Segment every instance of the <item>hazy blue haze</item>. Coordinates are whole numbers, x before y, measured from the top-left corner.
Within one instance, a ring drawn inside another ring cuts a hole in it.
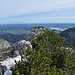
[[[68,28],[75,27],[75,23],[31,23],[29,24],[0,24],[0,29],[20,29],[31,30],[33,27],[38,26],[43,26],[49,29],[52,28]]]

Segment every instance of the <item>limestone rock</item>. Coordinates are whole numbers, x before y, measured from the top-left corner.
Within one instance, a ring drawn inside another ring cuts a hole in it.
[[[37,38],[35,37],[41,33],[44,33],[47,29],[41,26],[37,26],[39,27],[34,27],[31,31],[31,33],[25,38],[30,41],[35,38]]]
[[[25,52],[28,48],[28,47],[32,48],[32,46],[30,42],[25,40],[22,40],[14,44],[12,50],[10,51],[12,55],[13,54],[19,55],[19,53],[20,51]]]
[[[11,47],[10,43],[7,41],[1,38],[0,39],[0,49]]]

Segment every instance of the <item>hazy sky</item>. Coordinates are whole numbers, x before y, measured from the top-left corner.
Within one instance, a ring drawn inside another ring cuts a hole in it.
[[[0,24],[11,23],[75,23],[75,0],[0,0]]]

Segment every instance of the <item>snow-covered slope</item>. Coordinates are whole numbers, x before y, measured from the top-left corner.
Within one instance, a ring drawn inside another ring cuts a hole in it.
[[[10,67],[13,67],[15,64],[14,60],[15,61],[16,59],[17,63],[21,58],[20,54],[19,56],[13,58],[9,58],[5,60],[0,62],[2,66],[6,66],[7,69],[4,73],[4,75],[12,75],[12,72],[10,71]]]

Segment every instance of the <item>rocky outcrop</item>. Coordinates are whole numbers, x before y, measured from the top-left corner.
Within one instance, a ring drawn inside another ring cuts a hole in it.
[[[41,26],[37,26],[39,27],[34,27],[31,31],[31,33],[25,38],[30,41],[35,38],[37,38],[35,37],[41,33],[45,33],[43,32],[48,30],[47,29]]]
[[[60,47],[61,50],[66,50],[67,53],[69,51],[71,54],[75,54],[75,52],[72,48],[68,47]]]
[[[5,70],[6,72],[6,67],[1,65],[0,63],[0,75],[4,75]]]
[[[0,39],[0,49],[11,47],[10,43],[7,41],[1,38]]]
[[[75,46],[75,27],[68,29],[60,33],[60,37],[61,35],[67,43],[68,42],[71,46]]]
[[[11,46],[9,42],[1,38],[0,39],[0,61],[2,61],[6,59],[7,57],[6,55],[9,51],[10,53],[11,47]]]
[[[13,55],[19,55],[19,53],[20,51],[25,52],[28,48],[28,47],[32,48],[32,46],[30,42],[25,40],[22,40],[14,44],[11,51],[9,52]]]

